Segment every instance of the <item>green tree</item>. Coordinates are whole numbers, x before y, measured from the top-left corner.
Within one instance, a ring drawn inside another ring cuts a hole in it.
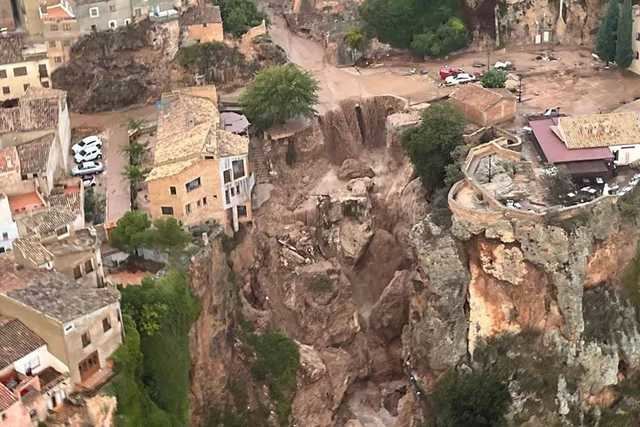
[[[128,156],[130,165],[136,166],[140,166],[142,162],[146,149],[146,145],[138,142],[134,139],[126,146],[122,150],[124,155]]]
[[[619,13],[619,0],[609,0],[609,2],[605,16],[602,18],[597,35],[596,44],[596,52],[600,58],[608,63],[615,60],[616,54],[616,43],[618,23]]]
[[[85,193],[84,210],[86,221],[91,222],[94,224],[100,224],[104,222],[105,216],[106,202],[104,194],[96,191],[92,186],[91,188],[86,189]]]
[[[191,235],[185,231],[175,218],[170,217],[168,218],[162,218],[154,220],[153,227],[149,232],[148,243],[155,248],[169,253],[178,254],[184,250],[187,245],[191,242]]]
[[[137,211],[130,211],[117,221],[117,225],[112,232],[110,241],[113,246],[128,253],[133,254],[142,247],[145,246],[148,238],[148,231],[151,225],[149,218],[145,213]]]
[[[495,375],[487,372],[475,372],[463,374],[450,371],[438,383],[431,397],[435,411],[435,426],[440,427],[492,427],[505,425],[504,416],[511,403],[511,398],[506,384],[498,379]]]
[[[407,130],[402,136],[402,144],[415,168],[417,174],[421,179],[426,189],[430,192],[443,185],[447,166],[454,161],[452,154],[457,147],[463,144],[464,119],[460,112],[448,103],[441,103],[433,105],[424,111],[421,124],[416,128]]]
[[[442,47],[438,38],[433,32],[428,33],[415,35],[410,45],[411,50],[416,54],[420,56],[433,56],[438,57],[442,51]]]
[[[365,47],[366,43],[366,37],[364,33],[361,29],[357,28],[353,28],[347,32],[344,36],[344,40],[349,48],[356,50],[363,51]]]
[[[214,3],[220,6],[221,14],[224,25],[225,32],[232,33],[236,38],[245,33],[249,28],[259,25],[266,18],[265,14],[258,10],[256,3],[252,0],[220,0]]]
[[[315,113],[314,105],[318,102],[318,83],[307,71],[303,71],[292,65],[275,66],[264,69],[257,74],[255,79],[243,92],[240,97],[240,101],[245,113],[251,122],[260,129],[266,129],[275,124],[282,124],[287,120],[299,116],[309,116]]]
[[[618,68],[628,68],[631,64],[633,60],[632,35],[632,31],[633,21],[631,0],[624,0],[621,7],[620,16],[617,29],[616,52],[615,58]]]
[[[138,191],[141,185],[144,181],[149,172],[149,170],[137,164],[129,164],[124,168],[123,174],[130,183],[130,188],[131,206],[135,209],[137,205],[137,197]]]
[[[483,87],[488,88],[504,88],[507,77],[507,72],[493,68],[487,72],[482,76],[481,81]]]

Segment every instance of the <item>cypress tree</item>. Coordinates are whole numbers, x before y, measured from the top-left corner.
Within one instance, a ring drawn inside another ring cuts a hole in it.
[[[600,57],[600,58],[608,63],[614,60],[616,55],[616,44],[619,10],[618,0],[609,0],[606,15],[602,18],[599,30],[598,30],[596,46],[596,52]]]
[[[620,18],[617,30],[616,55],[616,62],[619,68],[627,68],[630,66],[633,59],[632,38],[632,26],[633,24],[631,0],[623,0],[622,7],[620,14]]]

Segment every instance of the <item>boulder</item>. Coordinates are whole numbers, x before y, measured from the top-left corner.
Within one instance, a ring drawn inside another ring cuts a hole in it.
[[[409,271],[404,270],[402,271],[397,271],[392,279],[384,290],[382,294],[371,310],[370,319],[370,327],[388,342],[389,342],[401,335],[402,329],[408,320],[409,302],[409,290],[411,275]]]
[[[351,159],[345,159],[338,171],[338,178],[342,180],[349,180],[357,178],[361,178],[365,177],[372,178],[376,175],[372,168],[357,160],[349,158]]]

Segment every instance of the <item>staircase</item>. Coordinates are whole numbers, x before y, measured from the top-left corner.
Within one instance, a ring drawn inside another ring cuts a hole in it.
[[[249,146],[249,160],[251,167],[251,169],[255,175],[257,184],[269,183],[270,181],[269,169],[263,147],[263,141],[258,138],[251,138]]]

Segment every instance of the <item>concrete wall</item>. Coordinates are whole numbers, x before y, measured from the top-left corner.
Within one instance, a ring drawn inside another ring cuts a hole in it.
[[[12,216],[9,204],[8,199],[4,194],[0,194],[0,252],[4,252],[11,250],[13,241],[19,237],[17,225]],[[4,238],[4,233],[7,233],[7,239]]]
[[[33,427],[27,408],[23,405],[21,401],[18,401],[1,413],[5,416],[5,420],[0,424],[3,427]]]
[[[63,256],[56,256],[53,261],[54,268],[68,277],[90,287],[97,287],[100,280],[104,278],[99,251],[99,247],[94,251],[89,251],[82,253],[75,253]],[[76,279],[74,271],[79,266],[82,276]],[[91,261],[92,265],[92,271],[88,272],[86,265],[87,261]]]
[[[456,108],[460,110],[467,120],[481,126],[487,126],[494,125],[511,120],[515,117],[516,107],[516,99],[503,99],[492,106],[485,110],[479,110],[476,106],[466,102],[462,102],[454,98],[450,98],[450,100]]]
[[[126,21],[131,22],[132,18],[132,10],[130,0],[120,0],[102,1],[98,0],[93,2],[81,4],[77,5],[77,17],[79,25],[79,30],[81,34],[86,34],[92,32],[95,25],[95,31],[105,31],[111,29],[108,23],[115,21],[116,28],[126,25]],[[90,9],[97,8],[98,12],[98,16],[94,17],[90,16]]]
[[[627,165],[634,162],[640,160],[640,140],[638,144],[634,145],[618,146],[611,146],[610,149],[612,153],[616,156],[616,151],[618,159],[613,162],[618,166],[623,165]]]
[[[7,74],[7,78],[0,78],[0,101],[8,99],[18,98],[24,95],[26,91],[25,85],[36,87],[42,87],[39,72],[39,65],[44,65],[48,68],[48,58],[44,57],[40,59],[28,60],[23,62],[17,63],[0,65],[0,71],[4,70]],[[28,73],[23,76],[14,76],[14,68],[26,67]],[[9,94],[4,93],[4,88],[9,88]]]

